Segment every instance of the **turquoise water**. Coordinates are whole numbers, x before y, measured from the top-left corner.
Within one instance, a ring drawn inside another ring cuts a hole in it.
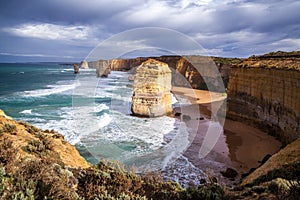
[[[9,115],[19,120],[25,119],[30,122],[35,122],[35,118],[39,116],[40,120],[47,119],[52,119],[58,117],[53,113],[58,109],[65,106],[70,106],[72,101],[71,97],[67,91],[73,87],[73,83],[75,76],[72,72],[71,66],[65,66],[57,64],[0,64],[0,107]]]
[[[128,81],[129,74],[125,72],[112,72],[108,78],[97,78],[94,69],[84,70],[78,75],[73,74],[73,67],[69,65],[63,65],[52,63],[27,63],[25,64],[0,64],[0,108],[17,120],[25,121],[43,129],[53,129],[64,135],[66,140],[75,145],[86,159],[94,163],[104,158],[109,159],[118,160],[126,164],[139,166],[147,168],[160,168],[167,162],[169,157],[174,157],[184,149],[188,143],[187,139],[188,135],[184,125],[179,120],[165,116],[151,119],[131,116],[130,106],[133,82]]]

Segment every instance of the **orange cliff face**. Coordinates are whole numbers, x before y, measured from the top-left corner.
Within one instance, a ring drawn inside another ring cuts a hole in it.
[[[260,57],[252,57],[239,64],[232,67],[230,77],[228,89],[228,116],[234,119],[250,120],[255,126],[261,126],[269,131],[279,137],[283,143],[288,143],[300,137],[300,57],[284,56],[276,56],[272,57],[268,56],[262,56]]]
[[[161,62],[153,59],[149,59],[141,64],[136,70],[136,74],[134,80],[134,93],[132,97],[132,113],[135,115],[150,117],[155,117],[164,115],[172,113],[172,97],[170,92],[171,88],[171,71],[166,63]]]
[[[58,133],[54,131],[42,130],[24,122],[18,122],[7,116],[5,114],[1,109],[0,112],[0,155],[1,161],[5,163],[6,166],[10,165],[12,171],[17,170],[22,162],[33,160],[52,160],[57,163],[63,163],[66,167],[81,168],[87,168],[91,166],[79,153],[73,145],[64,140],[64,137]]]
[[[149,59],[149,58],[153,58],[161,62],[167,63],[170,68],[173,69],[172,74],[173,78],[171,83],[176,86],[186,86],[191,87],[195,89],[207,89],[207,84],[210,84],[211,88],[218,88],[215,84],[215,74],[209,74],[209,69],[212,65],[217,66],[223,80],[225,87],[227,86],[229,78],[230,70],[232,63],[240,62],[240,59],[230,59],[222,58],[199,56],[187,56],[183,57],[179,56],[162,56],[158,57],[141,57],[129,59],[114,59],[110,61],[109,68],[114,71],[127,71],[134,68],[139,66],[143,62]],[[208,70],[202,74],[201,75],[197,69],[199,67],[207,68]],[[192,61],[193,65],[189,62]]]

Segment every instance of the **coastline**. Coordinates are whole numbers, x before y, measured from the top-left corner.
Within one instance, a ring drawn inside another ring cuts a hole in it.
[[[189,99],[191,105],[180,109],[183,110],[191,116],[191,119],[184,121],[189,129],[190,135],[194,135],[192,138],[191,144],[186,150],[183,155],[195,166],[200,169],[201,169],[209,175],[217,178],[221,184],[232,185],[238,184],[240,182],[242,175],[247,173],[254,168],[257,168],[266,155],[272,155],[279,151],[281,147],[281,143],[273,137],[262,131],[246,124],[228,119],[226,119],[223,127],[223,131],[212,150],[208,155],[203,158],[199,158],[199,152],[209,126],[215,125],[211,118],[211,104],[214,103],[221,109],[222,101],[226,99],[226,94],[187,88],[173,87],[172,90],[173,93],[182,95]],[[226,170],[227,168],[231,168],[238,172],[238,176],[230,179],[222,176],[221,172]],[[197,116],[195,109],[199,109],[200,116]]]

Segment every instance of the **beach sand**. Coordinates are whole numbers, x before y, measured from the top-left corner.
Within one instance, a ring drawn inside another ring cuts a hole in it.
[[[175,108],[175,112],[180,112],[183,119],[186,115],[190,116],[189,118],[185,117],[185,123],[189,129],[190,137],[190,144],[184,153],[184,156],[187,157],[190,162],[210,175],[217,177],[220,182],[226,184],[234,184],[239,182],[242,173],[247,173],[251,168],[255,168],[260,165],[260,161],[268,154],[274,154],[280,149],[281,145],[279,141],[258,129],[243,123],[223,118],[218,120],[220,123],[216,122],[215,117],[212,116],[212,113],[216,113],[216,109],[222,109],[222,104],[224,108],[224,99],[226,103],[226,94],[186,88],[174,87],[171,90],[176,97],[182,95],[188,98],[191,104],[189,105],[184,105],[179,108]],[[214,140],[212,145],[213,147],[205,157],[201,159],[200,149],[207,144],[205,137],[213,133],[208,133],[208,129],[212,127],[216,128],[217,132],[221,130],[219,135],[215,134],[214,138],[209,140]],[[235,169],[240,175],[234,180],[230,180],[222,176],[220,172],[225,170],[229,167]],[[211,111],[215,108],[214,112]]]

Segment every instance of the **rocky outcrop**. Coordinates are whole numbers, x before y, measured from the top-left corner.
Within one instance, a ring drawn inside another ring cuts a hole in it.
[[[138,66],[143,62],[150,58],[155,59],[162,62],[167,63],[170,68],[174,69],[172,75],[172,84],[176,86],[187,86],[191,87],[195,89],[208,89],[207,84],[211,84],[209,86],[210,89],[218,87],[216,83],[215,74],[211,74],[207,73],[201,75],[195,67],[206,67],[209,71],[209,66],[216,65],[219,71],[224,82],[226,88],[229,80],[229,78],[231,65],[235,63],[239,63],[242,59],[229,58],[225,58],[198,56],[188,56],[184,57],[178,56],[162,56],[158,57],[141,57],[130,59],[114,59],[110,61],[109,68],[114,71],[127,71],[134,68]],[[194,66],[188,61],[192,61],[195,66]],[[205,79],[202,77],[206,76]]]
[[[79,73],[79,68],[77,64],[73,64],[74,73],[77,74]]]
[[[251,57],[239,64],[232,66],[228,89],[228,117],[238,120],[247,121],[253,125],[258,126],[265,129],[271,133],[279,137],[283,143],[287,144],[299,137],[300,137],[300,63],[300,58],[296,56],[286,56],[282,55],[273,57],[266,56],[256,57]]]
[[[171,71],[166,63],[161,62],[153,59],[149,59],[141,64],[136,70],[136,73],[134,81],[134,93],[132,97],[132,106],[131,110],[134,115],[153,117],[164,115],[172,112],[172,97],[170,92],[171,88]]]
[[[39,161],[43,156],[43,159],[56,160],[60,162],[69,167],[77,167],[86,168],[91,167],[83,157],[82,158],[76,148],[67,142],[62,135],[52,130],[52,131],[47,130],[45,131],[35,127],[27,123],[22,122],[18,122],[14,120],[10,117],[6,116],[4,112],[0,109],[0,149],[3,148],[9,144],[10,145],[10,149],[14,149],[16,155],[13,159],[9,159],[4,162],[8,165],[11,161],[13,166],[14,165],[16,166],[11,169],[16,171],[19,165],[25,161],[38,159]],[[8,154],[3,156],[3,151],[0,155],[0,163],[7,158]]]
[[[80,63],[80,68],[83,69],[89,69],[88,62],[85,60]]]
[[[96,61],[90,62],[88,64],[91,68],[95,68],[96,69],[96,73],[98,77],[107,77],[110,72],[110,66],[109,68],[110,61],[108,60],[100,60]]]

